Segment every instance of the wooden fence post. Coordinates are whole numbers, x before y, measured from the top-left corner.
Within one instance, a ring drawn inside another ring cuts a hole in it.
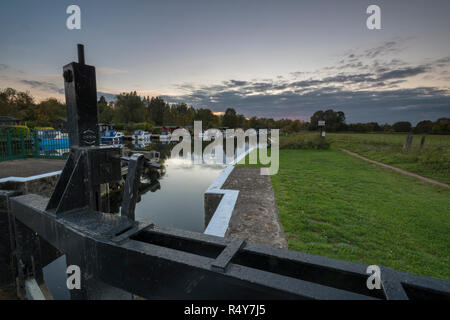
[[[21,153],[23,158],[25,158],[25,136],[23,131],[22,130],[20,134],[21,144]]]
[[[39,141],[38,132],[36,129],[34,132],[34,138],[35,156],[39,156]]]
[[[422,150],[424,146],[426,137],[425,135],[423,136],[422,136],[420,144],[420,150]]]
[[[10,160],[13,156],[12,143],[11,139],[11,135],[9,131],[7,131],[7,143],[8,157]]]
[[[405,142],[403,146],[403,149],[407,151],[409,151],[409,149],[410,149],[412,145],[413,139],[414,136],[412,135],[408,135],[405,140]]]

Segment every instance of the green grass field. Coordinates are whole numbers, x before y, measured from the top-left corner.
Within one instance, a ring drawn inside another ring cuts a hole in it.
[[[369,158],[407,170],[429,178],[432,178],[445,183],[450,184],[450,135],[430,135],[426,136],[425,144],[423,150],[420,150],[420,145],[421,135],[414,135],[412,147],[409,151],[403,150],[403,144],[407,134],[355,134],[341,133],[337,134],[329,133],[326,138],[331,142],[332,147],[337,148],[344,148]]]
[[[280,218],[284,228],[290,249],[356,262],[389,266],[395,269],[450,280],[450,191],[446,188],[430,184],[380,167],[350,156],[333,148],[329,150],[280,150],[280,169],[278,174],[271,177]]]

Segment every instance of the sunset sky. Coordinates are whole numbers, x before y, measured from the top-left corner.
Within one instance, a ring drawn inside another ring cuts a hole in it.
[[[0,88],[10,87],[28,91],[38,100],[53,96],[64,101],[62,66],[76,59],[76,43],[85,44],[87,63],[97,67],[97,90],[111,100],[117,93],[136,90],[141,95],[161,95],[170,102],[182,101],[197,107],[206,107],[220,113],[230,106],[246,116],[308,119],[316,110],[329,108],[345,111],[348,122],[370,122],[392,123],[401,120],[416,121],[450,116],[450,0],[417,1],[413,0],[378,1],[354,0],[269,1],[259,0],[197,1],[193,0],[165,1],[42,1],[1,0],[0,5]],[[371,4],[380,5],[382,15],[382,30],[370,30],[366,27],[367,7]],[[81,30],[67,30],[66,25],[66,7],[75,3],[81,7]]]

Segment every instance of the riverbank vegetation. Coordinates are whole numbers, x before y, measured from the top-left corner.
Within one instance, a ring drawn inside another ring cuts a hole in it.
[[[329,149],[330,145],[328,139],[322,137],[317,133],[313,133],[305,132],[303,133],[293,133],[289,135],[280,137],[280,146],[279,144],[280,149]]]

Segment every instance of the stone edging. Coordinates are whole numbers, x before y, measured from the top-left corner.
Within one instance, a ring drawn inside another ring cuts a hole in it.
[[[0,179],[0,183],[9,182],[28,182],[30,181],[39,179],[53,176],[61,174],[62,171],[57,171],[53,172],[43,174],[27,177],[9,177]]]
[[[208,197],[215,197],[219,196],[221,197],[212,217],[203,233],[216,236],[224,237],[229,225],[230,220],[239,194],[238,190],[221,189],[226,180],[233,170],[235,165],[244,158],[248,154],[257,147],[253,147],[242,154],[229,165],[225,169],[213,183],[207,189],[204,194],[205,199]]]

